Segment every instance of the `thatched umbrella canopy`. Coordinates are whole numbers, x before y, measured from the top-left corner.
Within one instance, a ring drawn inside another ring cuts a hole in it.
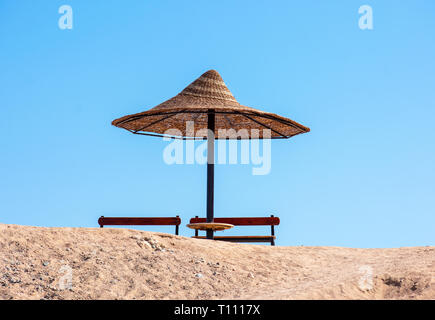
[[[215,138],[219,139],[219,129],[233,129],[237,132],[241,129],[256,129],[260,130],[260,139],[263,129],[270,129],[272,138],[289,138],[298,134],[308,132],[310,129],[290,119],[239,104],[227,87],[218,72],[211,69],[202,75],[174,97],[147,111],[122,117],[113,121],[113,125],[130,131],[137,134],[164,136],[167,129],[177,129],[183,134],[179,137],[195,138],[186,129],[186,121],[193,121],[196,130],[208,128],[208,115],[212,109],[215,116]],[[233,135],[228,138],[238,138]],[[249,138],[247,135],[240,138]]]
[[[214,70],[209,70],[202,75],[174,97],[147,111],[125,116],[113,121],[112,124],[136,134],[184,139],[208,139],[208,150],[207,221],[213,221],[214,152],[214,139],[261,139],[265,138],[278,139],[286,139],[302,133],[310,132],[310,129],[290,119],[239,104],[227,87],[218,72]],[[187,121],[192,121],[196,130],[192,133],[185,129]],[[196,136],[195,132],[202,129],[209,129],[207,136]],[[179,134],[166,133],[171,129],[176,129]],[[207,238],[213,238],[213,232],[207,232]],[[270,135],[264,135],[264,129],[269,129]],[[224,133],[222,129],[227,129]]]

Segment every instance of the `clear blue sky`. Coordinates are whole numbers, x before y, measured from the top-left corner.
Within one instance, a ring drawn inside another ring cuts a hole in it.
[[[112,120],[121,116],[146,110],[171,97],[208,69],[217,69],[237,99],[243,104],[289,117],[311,128],[311,132],[292,139],[272,142],[272,172],[265,176],[253,176],[248,165],[216,166],[215,216],[263,216],[273,213],[282,219],[277,229],[278,245],[324,245],[358,247],[386,247],[435,245],[435,1],[349,1],[88,1],[82,0],[48,1],[0,0],[0,103],[2,119],[0,129],[0,223],[45,226],[96,227],[99,215],[148,216],[169,216],[178,214],[184,219],[180,234],[190,236],[193,232],[184,226],[190,217],[205,214],[206,167],[202,165],[165,165],[161,153],[168,143],[156,138],[133,135],[110,124]],[[358,8],[365,3],[373,7],[374,29],[362,31],[358,26]],[[73,7],[73,30],[60,30],[58,9],[63,3]],[[238,234],[268,233],[267,227],[258,230],[240,226]],[[171,227],[148,227],[144,230],[173,232]]]

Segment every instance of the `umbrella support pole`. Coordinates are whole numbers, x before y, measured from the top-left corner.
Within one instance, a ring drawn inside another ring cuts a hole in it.
[[[214,110],[208,110],[208,123],[207,156],[207,214],[206,221],[209,223],[213,222],[214,218],[214,159],[215,125],[215,114]],[[214,239],[214,230],[206,230],[206,239]]]

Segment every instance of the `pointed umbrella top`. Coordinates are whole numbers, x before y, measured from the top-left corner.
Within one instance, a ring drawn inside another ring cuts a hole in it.
[[[179,95],[191,96],[204,98],[221,100],[230,102],[235,105],[239,105],[235,98],[227,87],[222,78],[217,71],[213,70],[209,70],[202,75],[183,90]]]
[[[209,70],[202,75],[174,97],[147,111],[122,117],[113,121],[113,125],[130,131],[137,134],[165,136],[168,129],[177,129],[180,134],[176,137],[195,137],[186,128],[186,121],[193,121],[195,131],[202,129],[207,129],[207,116],[208,112],[214,112],[216,118],[215,122],[216,138],[263,138],[263,129],[271,129],[271,138],[288,138],[301,133],[309,132],[310,129],[290,119],[258,110],[239,104],[225,84],[218,72],[214,70]],[[225,136],[219,136],[219,129],[235,129],[225,132]],[[258,129],[259,136],[251,136],[251,129]]]

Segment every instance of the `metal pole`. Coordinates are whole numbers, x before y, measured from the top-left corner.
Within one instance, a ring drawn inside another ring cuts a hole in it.
[[[214,216],[214,144],[215,136],[214,138],[215,124],[215,113],[213,109],[209,109],[208,112],[208,135],[207,139],[208,143],[207,148],[207,215],[206,222],[213,222]],[[213,230],[207,230],[206,237],[208,239],[213,239],[214,237]]]

